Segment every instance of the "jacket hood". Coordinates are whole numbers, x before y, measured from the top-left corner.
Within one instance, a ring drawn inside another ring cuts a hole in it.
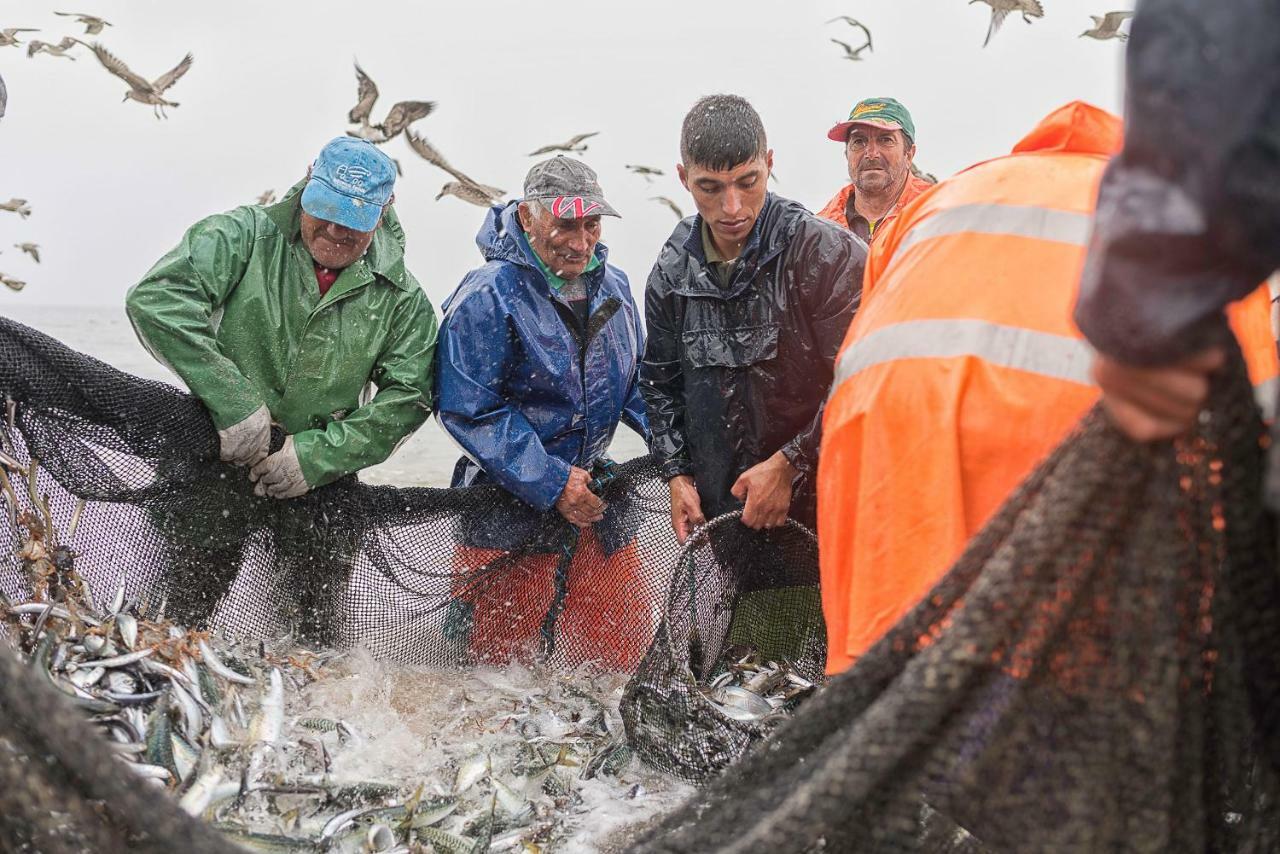
[[[524,237],[517,213],[519,200],[514,200],[503,205],[496,205],[489,209],[476,237],[476,243],[486,261],[504,261],[529,268],[541,275],[541,269],[528,242]],[[608,249],[602,242],[597,242],[594,253],[602,264],[607,263]]]
[[[1052,112],[1013,148],[1013,154],[1054,151],[1095,154],[1109,157],[1119,153],[1123,144],[1123,124],[1120,118],[1107,111],[1082,101],[1073,101]]]
[[[415,290],[418,286],[408,276],[404,261],[405,234],[393,206],[387,205],[364,260],[372,272],[405,290]],[[300,233],[301,193],[307,182],[304,178],[291,187],[280,201],[263,209],[266,215],[290,241],[298,240]]]

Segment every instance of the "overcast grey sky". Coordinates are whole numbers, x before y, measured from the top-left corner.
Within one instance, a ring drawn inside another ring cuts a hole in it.
[[[894,96],[911,109],[918,127],[918,164],[940,176],[1005,152],[1048,111],[1074,98],[1119,110],[1123,46],[1077,38],[1110,0],[1044,0],[1047,16],[1030,27],[1013,15],[984,51],[989,7],[958,0],[649,0],[627,4],[512,0],[422,2],[307,0],[221,0],[207,3],[142,0],[24,0],[0,4],[0,27],[41,27],[35,37],[52,42],[83,29],[52,9],[97,13],[115,24],[98,38],[135,71],[152,80],[191,50],[195,66],[169,93],[182,104],[159,122],[143,104],[120,102],[127,88],[81,47],[76,62],[0,47],[0,72],[9,85],[8,115],[0,121],[0,198],[25,197],[35,211],[28,221],[0,211],[0,271],[30,282],[22,294],[0,289],[0,313],[17,303],[120,306],[126,290],[200,217],[249,202],[269,187],[280,193],[301,176],[323,143],[342,132],[357,91],[352,62],[356,57],[382,90],[375,120],[400,99],[434,99],[438,110],[414,127],[471,177],[518,194],[534,148],[581,132],[601,131],[583,158],[598,171],[606,194],[625,219],[605,221],[604,239],[639,297],[647,272],[676,217],[647,197],[668,194],[691,214],[692,203],[674,175],[680,120],[697,96],[730,91],[750,98],[763,117],[775,153],[776,191],[816,209],[847,180],[840,147],[824,134],[862,96]],[[397,188],[397,208],[407,230],[409,264],[437,308],[479,257],[473,241],[484,211],[452,198],[432,200],[448,176],[416,157],[402,138],[384,146],[406,168]],[[876,51],[859,64],[844,60],[832,37],[859,44],[857,33],[825,19],[850,13],[872,28]],[[624,163],[653,164],[669,173],[651,185],[624,170]],[[25,240],[41,244],[44,263],[37,266],[10,245]]]

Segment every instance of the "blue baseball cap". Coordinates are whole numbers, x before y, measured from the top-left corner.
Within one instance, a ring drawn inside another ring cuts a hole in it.
[[[312,165],[311,176],[301,196],[301,208],[311,216],[338,224],[363,233],[376,229],[383,208],[390,200],[393,194],[396,171],[393,161],[369,141],[348,137],[338,137],[328,143]]]

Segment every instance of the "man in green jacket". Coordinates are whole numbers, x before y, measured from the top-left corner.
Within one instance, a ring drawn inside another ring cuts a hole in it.
[[[198,221],[126,296],[127,313],[140,340],[155,357],[170,367],[209,410],[219,436],[222,460],[249,468],[256,494],[289,499],[384,460],[430,413],[437,323],[433,308],[403,262],[404,235],[391,204],[396,173],[392,160],[367,141],[342,137],[329,142],[301,181],[276,206],[245,206]],[[270,431],[273,421],[288,435],[281,450],[269,454]],[[363,396],[370,382],[378,388],[371,400]]]

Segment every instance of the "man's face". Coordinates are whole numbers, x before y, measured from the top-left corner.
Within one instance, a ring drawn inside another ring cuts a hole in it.
[[[350,266],[366,252],[376,231],[360,232],[332,222],[314,217],[301,211],[301,235],[305,246],[315,262],[326,268],[337,270]]]
[[[519,219],[532,247],[542,261],[555,275],[567,280],[574,279],[582,274],[592,258],[601,233],[601,216],[591,216],[576,218],[557,218],[544,209],[535,213],[534,208],[522,203],[518,208]]]
[[[773,162],[771,149],[763,155],[727,170],[715,171],[699,165],[679,165],[677,170],[682,183],[691,193],[696,207],[719,244],[742,244],[746,242],[765,203],[768,178]]]
[[[916,146],[908,144],[905,134],[900,130],[889,130],[868,125],[854,125],[851,130],[846,145],[846,153],[850,178],[858,191],[872,194],[879,193],[902,184],[910,167]]]

